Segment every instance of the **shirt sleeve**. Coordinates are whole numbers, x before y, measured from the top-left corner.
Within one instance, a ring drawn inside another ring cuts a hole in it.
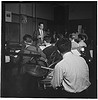
[[[53,73],[53,80],[52,78],[51,83],[53,87],[53,88],[60,87],[63,80],[63,73],[62,66],[56,65]]]
[[[42,57],[46,59],[46,56],[40,48],[38,48],[38,52],[40,53]]]
[[[87,47],[86,43],[84,42],[80,42],[79,45],[80,47],[84,47],[82,46]]]

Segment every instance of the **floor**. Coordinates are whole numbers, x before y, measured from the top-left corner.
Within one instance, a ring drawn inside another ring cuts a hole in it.
[[[26,73],[24,74],[19,74],[17,69],[14,64],[4,64],[6,65],[2,66],[2,76],[1,80],[2,78],[1,88],[2,92],[1,90],[1,96],[4,98],[11,98],[9,97],[13,98],[11,97],[18,98],[67,98],[65,97],[70,98],[74,98],[71,96],[66,96],[65,93],[64,95],[62,91],[55,90],[51,88],[45,89],[46,90],[39,88],[38,89],[38,84],[37,82],[38,78],[34,77],[31,75]],[[90,70],[90,80],[92,84],[91,87],[91,91],[89,91],[90,93],[89,97],[88,96],[87,98],[92,98],[96,98],[96,74],[97,76],[96,71],[95,69],[97,68],[94,69],[94,67],[92,63],[89,64]],[[84,97],[85,99],[86,97],[86,96],[85,95]],[[82,98],[81,96],[80,98]]]

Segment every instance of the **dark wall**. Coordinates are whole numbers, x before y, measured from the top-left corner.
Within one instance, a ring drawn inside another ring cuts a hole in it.
[[[78,30],[78,25],[82,25],[83,28],[85,33],[90,37],[93,35],[92,32],[92,20],[90,19],[82,19],[78,20],[70,20],[68,26],[68,32],[71,33],[79,31]]]
[[[54,23],[55,31],[57,31],[57,33],[64,33],[68,26],[69,10],[69,6],[63,6],[65,7],[61,6],[57,6],[59,7],[54,7]]]
[[[96,21],[95,20],[96,7],[95,10],[94,8],[96,5],[96,1],[95,3],[91,2],[93,3],[86,2],[82,3],[81,2],[77,3],[67,2],[69,3],[63,2],[61,6],[59,2],[58,2],[57,6],[56,4],[57,2],[54,3],[52,2],[48,4],[49,3],[43,3],[37,2],[36,9],[35,8],[35,2],[27,3],[12,3],[8,2],[10,3],[6,3],[5,7],[5,11],[10,11],[12,14],[12,22],[9,23],[13,25],[15,24],[13,23],[19,24],[19,31],[20,36],[19,40],[21,41],[24,34],[33,34],[37,26],[40,21],[44,22],[45,26],[45,29],[50,29],[52,31],[57,31],[57,33],[64,33],[67,29],[69,34],[70,33],[76,31],[77,31],[78,24],[82,24],[84,28],[86,33],[87,33],[90,38],[92,38],[95,28],[94,26]],[[27,22],[25,23],[21,23],[21,15],[25,15],[27,18]],[[10,35],[10,34],[6,32],[6,36]],[[36,18],[37,17],[35,21],[35,14],[36,14]],[[37,12],[37,13],[35,13],[35,9]],[[54,15],[54,19],[53,17]],[[86,8],[88,9],[85,9]]]
[[[19,42],[20,35],[20,31],[18,30],[20,30],[20,26],[19,23],[5,23],[5,31],[6,35],[5,36],[5,40],[8,41]]]
[[[85,4],[84,8],[90,7],[92,8],[84,9],[85,10],[87,10],[85,11],[83,12],[86,12],[88,9],[91,9],[91,11],[87,12],[89,13],[90,12],[91,15],[87,17],[87,13],[86,16],[85,17],[85,14],[83,15],[84,17],[81,16],[79,20],[79,18],[75,19],[73,19],[69,20],[68,27],[68,32],[69,34],[73,32],[77,32],[78,28],[78,26],[80,23],[83,27],[84,31],[88,36],[88,41],[93,40],[96,42],[97,33],[96,28],[97,30],[96,26],[97,28],[97,17],[96,19],[97,15],[97,2],[88,3],[90,2],[86,3]],[[82,13],[83,11],[83,10],[82,8]],[[88,5],[90,6],[85,6]],[[81,10],[80,11],[81,13]]]
[[[17,42],[22,41],[22,39],[25,34],[29,34],[32,35],[36,29],[38,25],[39,22],[43,22],[45,26],[45,30],[48,28],[46,27],[51,25],[47,25],[48,21],[51,22],[49,21],[53,20],[53,9],[51,5],[47,3],[46,4],[44,3],[38,3],[37,1],[36,8],[35,10],[35,2],[15,2],[17,3],[13,2],[3,2],[4,4],[4,8],[3,12],[5,15],[5,11],[7,11],[11,12],[12,16],[12,21],[10,22],[6,22],[4,19],[5,27],[4,25],[5,31],[5,38],[7,42],[8,40],[11,41]],[[24,16],[23,18],[24,15],[27,20],[27,22],[23,22],[24,18]],[[13,34],[15,34],[16,39],[13,38]],[[35,12],[36,10],[36,14]],[[11,27],[12,25],[12,29]]]
[[[86,1],[88,2],[84,1],[85,2],[81,1],[77,2],[79,1],[70,3],[69,7],[70,5],[69,9],[70,7],[69,12],[69,19],[71,20],[84,19],[91,19],[92,17],[92,10],[94,2],[92,2],[88,1],[90,2]]]
[[[83,29],[84,29],[84,33],[86,33],[88,37],[88,41],[86,42],[90,43],[90,41],[95,39],[96,32],[93,31],[95,31],[93,25],[94,25],[92,21],[92,19],[83,19],[81,20],[70,20],[68,26],[68,34],[70,34],[74,32],[75,34],[78,30],[78,25],[82,25]]]

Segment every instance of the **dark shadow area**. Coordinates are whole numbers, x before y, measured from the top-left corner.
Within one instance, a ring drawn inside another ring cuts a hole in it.
[[[27,73],[23,74],[18,73],[18,71],[17,67],[14,66],[16,65],[9,63],[5,64],[5,66],[2,66],[2,72],[3,70],[2,77],[2,92],[1,97],[5,98],[6,97],[11,98],[9,97],[13,98],[11,97],[18,98],[96,98],[97,93],[96,90],[97,89],[96,86],[96,71],[94,68],[93,60],[89,65],[90,73],[90,77],[91,85],[88,89],[84,91],[79,94],[79,93],[74,94],[70,94],[61,89],[55,90],[53,88],[49,88],[49,87],[45,89],[42,89],[38,88],[38,80],[39,80],[38,78]]]

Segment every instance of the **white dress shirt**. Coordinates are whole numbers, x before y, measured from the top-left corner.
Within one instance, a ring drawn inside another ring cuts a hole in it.
[[[43,35],[43,30],[39,29],[40,35],[41,40],[43,41],[44,33]]]
[[[79,44],[78,43],[74,41],[74,38],[71,42],[72,46],[72,49],[75,48],[79,47]]]
[[[45,43],[46,47],[48,47],[52,45],[51,43],[46,43],[48,42]]]
[[[79,46],[81,47],[85,46],[83,47],[87,47],[86,43],[82,40],[79,42]]]
[[[62,83],[62,87],[63,86],[65,91],[76,93],[76,92],[80,92],[84,90],[89,87],[91,83],[89,81],[89,71],[88,66],[85,60],[84,59],[84,58],[77,56],[74,55],[70,52],[67,53],[63,55],[63,60],[62,60],[56,65],[53,73],[53,77],[51,83],[54,88],[59,87],[60,87]]]
[[[81,56],[80,52],[76,49],[74,49],[70,51],[72,52],[72,53],[77,56]]]
[[[41,50],[43,50],[48,47],[52,45],[53,44],[47,43],[45,41],[45,45],[47,46],[41,45],[43,46],[39,46]]]
[[[74,38],[71,42],[72,45],[71,49],[73,50],[71,50],[74,55],[80,56],[81,55],[79,51],[76,49],[80,46],[79,45],[78,43],[74,41]]]

